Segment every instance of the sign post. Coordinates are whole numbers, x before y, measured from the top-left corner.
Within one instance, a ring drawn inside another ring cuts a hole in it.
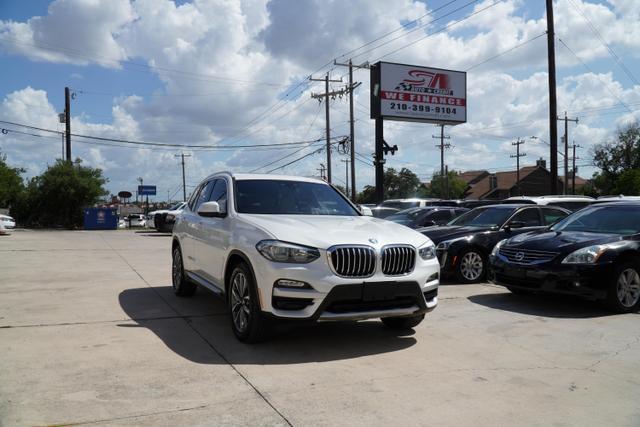
[[[455,125],[465,123],[467,119],[466,88],[466,72],[385,62],[379,62],[371,66],[371,118],[376,120],[375,162],[376,172],[376,202],[381,203],[384,198],[384,155],[388,151],[394,152],[397,147],[390,147],[383,139],[383,124],[385,119],[400,121],[422,122],[443,125]]]
[[[155,196],[156,194],[156,186],[154,185],[139,185],[138,188],[138,194],[142,196],[146,194],[146,206],[145,215],[148,214],[149,207],[148,196],[150,195]]]

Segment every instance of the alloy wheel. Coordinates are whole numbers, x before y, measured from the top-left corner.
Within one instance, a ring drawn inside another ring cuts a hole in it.
[[[180,250],[176,249],[173,254],[172,277],[172,284],[175,290],[179,288],[182,278],[182,263]]]
[[[476,252],[467,252],[462,258],[460,262],[460,270],[462,275],[466,280],[473,281],[477,280],[483,273],[483,269],[484,269],[482,257]]]
[[[231,290],[231,305],[232,317],[235,327],[240,333],[244,333],[248,326],[251,315],[251,303],[248,283],[246,275],[242,272],[238,272],[234,277]]]
[[[629,308],[633,307],[637,303],[640,298],[640,277],[637,271],[632,268],[626,268],[619,276],[617,282],[617,296],[619,301],[624,307]]]

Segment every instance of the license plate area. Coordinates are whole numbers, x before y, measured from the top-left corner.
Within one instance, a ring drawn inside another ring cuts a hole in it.
[[[395,299],[397,295],[397,291],[396,282],[364,282],[362,289],[362,301],[380,301],[391,300]]]

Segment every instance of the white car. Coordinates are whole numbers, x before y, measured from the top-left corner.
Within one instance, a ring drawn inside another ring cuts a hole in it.
[[[11,217],[11,216],[0,214],[0,221],[5,229],[11,229],[15,228],[16,224],[14,218]]]
[[[427,313],[436,307],[440,271],[433,242],[424,235],[401,225],[363,215],[338,191],[323,181],[309,178],[253,174],[225,173],[213,174],[201,183],[178,218],[173,231],[172,256],[172,280],[174,291],[178,296],[191,296],[199,285],[223,297],[230,307],[232,329],[238,339],[245,342],[254,342],[264,338],[272,319],[329,320],[357,320],[379,318],[388,326],[394,328],[410,328],[419,324]]]
[[[131,214],[127,217],[127,221],[129,225],[129,227],[145,227],[146,225],[146,216],[143,214]]]
[[[534,204],[546,206],[553,206],[565,208],[573,212],[581,209],[594,203],[595,199],[589,196],[573,195],[548,195],[544,196],[519,196],[509,197],[500,203],[507,204],[513,203],[518,204],[522,203],[527,204]]]

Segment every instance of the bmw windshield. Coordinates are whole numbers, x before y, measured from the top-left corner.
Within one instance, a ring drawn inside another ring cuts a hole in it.
[[[360,216],[360,214],[341,194],[329,185],[311,182],[282,180],[236,180],[236,208],[239,213],[258,214],[308,215]]]
[[[640,203],[636,206],[600,206],[584,209],[569,216],[551,227],[552,231],[567,231],[609,234],[628,235],[640,233]]]

